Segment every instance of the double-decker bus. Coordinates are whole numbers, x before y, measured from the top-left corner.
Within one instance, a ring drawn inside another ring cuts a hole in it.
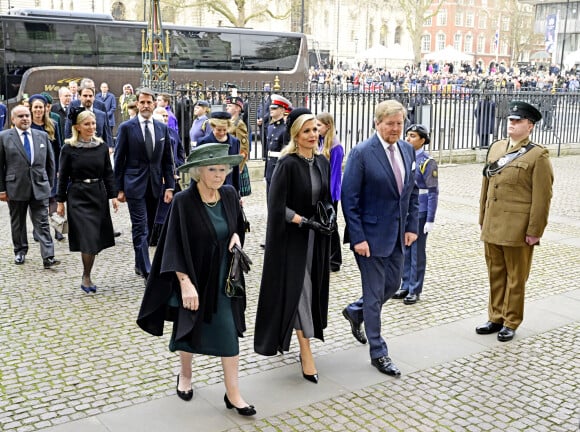
[[[59,87],[88,76],[98,84],[106,81],[113,93],[120,94],[124,83],[131,83],[135,88],[139,86],[142,68],[142,40],[147,24],[137,22],[117,21],[105,14],[89,14],[31,9],[13,11],[8,15],[0,15],[0,99],[6,99],[9,104],[18,103],[24,95],[46,91],[55,95]],[[267,32],[241,28],[208,28],[165,25],[170,41],[170,80],[176,83],[201,82],[216,86],[220,83],[236,84],[273,82],[277,75],[282,83],[301,85],[307,81],[308,65],[308,53],[306,37],[298,33]]]

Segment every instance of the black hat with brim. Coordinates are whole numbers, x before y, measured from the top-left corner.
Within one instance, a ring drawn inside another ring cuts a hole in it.
[[[181,172],[187,172],[190,168],[195,167],[217,165],[224,165],[235,166],[240,164],[243,159],[243,155],[229,155],[228,152],[230,147],[229,144],[213,143],[204,144],[193,149],[190,153],[185,163],[177,169]]]
[[[532,105],[526,102],[520,101],[512,101],[509,106],[509,110],[508,119],[527,119],[535,124],[542,119],[542,115],[538,109]]]
[[[424,144],[429,144],[430,142],[429,132],[427,128],[423,125],[419,124],[413,124],[406,129],[405,134],[405,135],[409,132],[413,132],[417,133],[420,137],[424,139]]]

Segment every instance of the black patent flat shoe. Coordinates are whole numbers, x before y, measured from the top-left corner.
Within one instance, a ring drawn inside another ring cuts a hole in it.
[[[227,409],[230,409],[235,408],[238,414],[244,416],[252,416],[256,414],[256,411],[253,405],[250,405],[245,407],[239,408],[233,405],[228,398],[227,393],[225,394],[224,395],[224,401]]]
[[[179,388],[179,373],[177,376],[177,381],[176,392],[179,398],[185,401],[190,401],[193,397],[193,388],[188,391],[180,391]]]

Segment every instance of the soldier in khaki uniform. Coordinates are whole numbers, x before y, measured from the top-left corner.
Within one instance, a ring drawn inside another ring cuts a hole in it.
[[[481,190],[479,222],[481,229],[481,237],[485,245],[485,254],[490,284],[490,293],[488,309],[489,321],[475,328],[478,334],[489,334],[498,332],[498,340],[504,342],[513,339],[516,330],[523,319],[525,285],[530,271],[534,245],[538,244],[547,224],[552,191],[553,173],[548,150],[542,146],[531,142],[529,136],[535,125],[542,117],[539,111],[533,106],[524,102],[514,101],[510,103],[508,118],[508,139],[497,141],[491,145],[488,153]]]

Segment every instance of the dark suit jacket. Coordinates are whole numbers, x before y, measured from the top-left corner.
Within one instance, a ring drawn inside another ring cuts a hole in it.
[[[93,107],[93,111],[96,117],[96,135],[102,139],[108,147],[114,147],[114,142],[106,113]],[[65,125],[65,139],[72,138],[72,124],[71,120],[67,118]]]
[[[118,129],[114,165],[115,177],[118,191],[123,191],[128,199],[140,199],[145,197],[148,183],[150,182],[154,198],[158,198],[163,179],[167,189],[173,189],[175,185],[173,174],[173,163],[170,138],[167,126],[161,122],[153,120],[155,139],[153,155],[150,161],[147,155],[144,137],[139,120],[139,116],[120,124]]]
[[[399,140],[397,144],[403,158],[405,169],[405,175],[402,193],[398,193],[395,177],[385,151],[376,133],[374,136],[354,147],[349,154],[342,183],[342,206],[352,250],[356,244],[367,241],[370,248],[371,256],[386,257],[391,255],[399,239],[402,249],[404,245],[404,232],[418,233],[418,189],[415,183],[415,151],[409,143]]]
[[[34,161],[30,164],[16,128],[11,128],[0,133],[0,192],[6,192],[9,199],[17,201],[28,201],[32,199],[41,200],[49,198],[55,175],[55,162],[51,144],[45,132],[30,129],[34,151]]]
[[[66,109],[62,106],[60,102],[58,102],[51,106],[51,112],[58,114],[60,118],[60,124],[59,122],[61,136],[64,141],[65,135],[65,127],[67,116],[67,109]]]
[[[111,127],[115,126],[115,111],[117,106],[116,99],[115,95],[111,93],[107,93],[104,99],[101,91],[95,95],[95,100],[102,102],[105,108],[103,111],[107,113],[109,126]]]

